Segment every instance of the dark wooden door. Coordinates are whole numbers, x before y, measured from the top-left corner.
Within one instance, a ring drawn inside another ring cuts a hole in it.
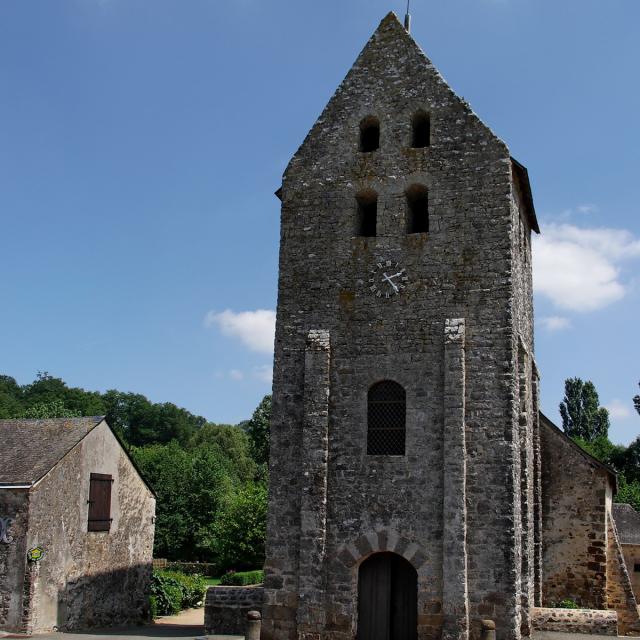
[[[416,640],[417,632],[417,573],[410,563],[400,556],[390,553],[378,553],[365,560],[360,567],[358,583],[358,640]]]

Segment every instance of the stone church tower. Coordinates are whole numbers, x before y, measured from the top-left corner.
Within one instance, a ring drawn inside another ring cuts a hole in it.
[[[278,195],[282,199],[280,256],[271,441],[270,487],[263,639],[405,640],[479,637],[483,618],[495,621],[499,639],[515,639],[530,632],[530,609],[540,601],[540,478],[537,373],[534,365],[530,235],[538,230],[526,169],[511,158],[507,147],[450,88],[392,13],[381,23],[287,167]]]

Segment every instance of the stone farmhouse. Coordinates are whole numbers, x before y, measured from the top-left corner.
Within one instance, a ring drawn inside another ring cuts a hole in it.
[[[70,630],[99,625],[111,625],[148,619],[148,591],[150,586],[155,510],[155,498],[103,417],[43,420],[0,420],[0,629],[30,633],[55,629]]]
[[[610,470],[582,451],[539,412],[539,373],[534,359],[531,235],[539,232],[527,170],[511,156],[508,148],[451,89],[395,16],[390,13],[381,23],[286,168],[278,195],[282,203],[271,444],[270,489],[262,632],[263,640],[398,640],[475,639],[495,624],[497,639],[516,640],[538,629],[632,634],[639,630],[638,612],[611,511],[617,481]],[[583,610],[553,608],[567,598],[575,600]]]

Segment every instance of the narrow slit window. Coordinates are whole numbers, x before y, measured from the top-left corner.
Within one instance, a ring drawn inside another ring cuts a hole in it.
[[[111,491],[113,480],[112,476],[107,474],[91,473],[88,504],[88,531],[109,531],[111,526]]]
[[[378,119],[373,116],[369,116],[361,121],[360,126],[360,152],[371,152],[377,150],[379,147],[380,131],[380,125]]]
[[[424,112],[419,112],[413,116],[412,127],[413,132],[412,139],[412,147],[417,148],[422,148],[430,146],[430,117]]]
[[[429,221],[428,192],[427,188],[421,185],[413,185],[406,190],[407,208],[407,233],[411,234],[416,233],[425,233],[429,231]]]
[[[375,237],[377,228],[377,205],[378,199],[377,194],[373,190],[360,193],[356,198],[357,204],[357,224],[356,235],[367,237]]]
[[[404,388],[399,384],[390,380],[384,380],[375,384],[368,391],[367,437],[367,455],[405,455],[406,419],[406,394]]]

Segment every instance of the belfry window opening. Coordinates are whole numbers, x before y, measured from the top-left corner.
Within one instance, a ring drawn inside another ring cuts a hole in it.
[[[374,116],[368,116],[361,121],[360,126],[360,152],[371,152],[379,149],[380,129],[379,120]]]
[[[378,196],[376,192],[372,190],[368,190],[360,193],[356,196],[357,208],[356,235],[366,237],[375,237],[377,230],[377,210]]]
[[[412,148],[424,148],[430,146],[430,119],[428,114],[423,111],[419,111],[413,116],[412,123]]]
[[[407,233],[411,234],[418,233],[425,233],[429,231],[428,190],[424,185],[412,185],[406,190],[407,210]]]

